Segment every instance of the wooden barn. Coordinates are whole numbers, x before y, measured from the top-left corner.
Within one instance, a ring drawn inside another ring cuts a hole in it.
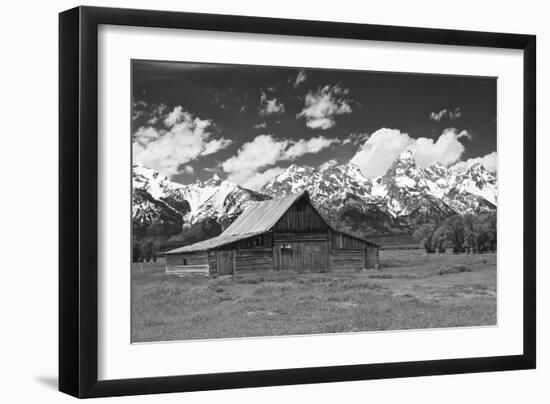
[[[335,230],[326,222],[312,204],[307,191],[275,199],[253,203],[219,236],[166,252],[166,272],[170,274],[203,273],[213,276],[233,274],[256,271],[279,270],[293,270],[299,272],[324,272],[342,269],[355,269],[374,268],[378,267],[379,246],[364,239]]]

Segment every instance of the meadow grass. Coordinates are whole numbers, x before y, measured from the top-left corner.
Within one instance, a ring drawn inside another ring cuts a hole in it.
[[[328,273],[263,272],[216,278],[171,276],[164,274],[164,264],[134,264],[132,268],[132,341],[137,342],[332,333],[343,332],[496,325],[496,254],[470,255],[436,254],[428,256],[419,250],[382,250],[380,254],[380,269],[375,271],[351,271],[341,270]]]

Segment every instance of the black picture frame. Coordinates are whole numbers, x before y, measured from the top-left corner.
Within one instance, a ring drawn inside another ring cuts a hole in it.
[[[59,14],[59,20],[59,309],[59,391],[81,398],[300,384],[510,370],[536,368],[536,166],[535,155],[536,137],[536,36],[527,35],[389,26],[176,12],[86,7],[77,7]],[[290,369],[98,381],[98,104],[98,28],[100,24],[235,32],[432,44],[518,49],[523,51],[524,68],[523,111],[524,172],[523,207],[524,226],[523,233],[523,355],[506,356]]]

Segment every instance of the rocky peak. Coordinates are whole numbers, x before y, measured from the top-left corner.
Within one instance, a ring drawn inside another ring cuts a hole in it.
[[[397,159],[396,160],[397,163],[402,164],[409,164],[416,165],[416,162],[414,158],[413,154],[411,150],[406,150],[402,152],[401,152]]]
[[[206,181],[204,183],[205,186],[219,186],[222,182],[221,178],[219,177],[218,173],[214,173],[212,177]]]
[[[322,164],[318,167],[318,171],[321,172],[326,171],[324,170],[330,169],[334,167],[338,164],[336,160],[333,159],[328,161],[327,162]]]
[[[487,184],[496,184],[496,180],[495,176],[491,173],[480,163],[476,163],[465,171],[457,175],[457,182],[464,181],[471,181],[479,188],[483,188]]]
[[[419,184],[424,178],[424,173],[419,169],[410,149],[406,151],[402,152],[382,177],[381,183],[388,185],[395,184],[399,186],[405,186],[412,187]]]

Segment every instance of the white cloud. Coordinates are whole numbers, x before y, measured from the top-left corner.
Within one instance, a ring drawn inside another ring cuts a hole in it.
[[[165,119],[167,115],[166,112],[168,107],[165,103],[157,104],[149,104],[142,101],[133,104],[134,112],[133,120],[143,117],[145,117],[148,124],[151,125],[155,125]]]
[[[268,134],[257,135],[252,141],[246,143],[241,147],[236,155],[228,159],[222,163],[222,168],[228,175],[228,180],[252,189],[258,189],[266,182],[270,180],[269,176],[277,172],[271,169],[263,171],[266,167],[274,166],[278,161],[288,161],[293,160],[305,154],[318,152],[334,143],[340,142],[336,139],[328,139],[322,136],[312,138],[307,140],[303,139],[297,141],[285,139],[277,139]]]
[[[366,142],[365,141],[356,154],[352,157],[351,162],[357,165],[365,176],[371,178],[383,174],[391,165],[397,156],[411,144],[412,140],[407,133],[402,133],[396,129],[382,128],[373,133]]]
[[[212,133],[208,130],[212,123],[210,120],[203,120],[193,116],[178,106],[169,113],[164,120],[165,128],[158,129],[151,127],[141,127],[133,134],[133,155],[134,161],[143,163],[170,177],[182,172],[189,172],[189,168],[180,169],[179,167],[202,156],[214,153],[229,146],[233,141],[223,138],[213,138]]]
[[[466,130],[462,130],[457,134],[457,138],[461,138],[464,137],[470,140],[472,139],[472,135]]]
[[[182,167],[182,172],[189,175],[194,173],[194,167],[190,165],[186,165]]]
[[[146,144],[156,140],[161,134],[155,128],[151,127],[141,127],[134,133],[133,138],[134,141],[142,144]]]
[[[305,117],[307,126],[312,129],[321,129],[325,130],[335,126],[335,121],[334,117],[337,115],[348,114],[352,112],[347,95],[349,94],[349,90],[336,85],[333,86],[327,85],[323,87],[319,87],[315,93],[309,92],[305,98],[305,107],[297,116],[296,118]]]
[[[431,112],[429,116],[429,119],[439,122],[447,113],[447,111],[448,110],[444,109],[437,112]]]
[[[297,75],[297,76],[294,82],[294,86],[295,88],[297,87],[303,82],[307,79],[307,74],[305,70],[303,69],[301,69]]]
[[[451,120],[457,119],[461,117],[462,115],[462,113],[459,106],[452,111],[449,111],[448,115]]]
[[[308,140],[301,139],[293,144],[285,151],[284,156],[284,160],[293,160],[298,157],[310,153],[316,154],[323,149],[327,148],[334,143],[339,143],[339,140],[326,138],[322,136],[318,136],[320,137],[315,137]]]
[[[206,136],[208,137],[201,139],[203,140],[202,149],[200,156],[203,156],[213,154],[229,146],[233,142],[229,139],[221,138],[215,139],[211,139],[210,135]]]
[[[462,172],[468,169],[475,164],[479,163],[485,167],[488,171],[495,172],[497,171],[497,155],[496,151],[494,151],[482,157],[471,158],[465,161],[460,161],[453,165],[450,169],[455,172]]]
[[[444,130],[436,141],[423,137],[414,140],[409,147],[419,167],[424,168],[437,163],[447,166],[459,160],[465,149],[459,139],[466,136],[463,132],[457,133],[457,129],[452,128]]]
[[[343,142],[343,144],[352,144],[356,146],[364,143],[371,136],[367,133],[351,133]]]
[[[164,123],[167,127],[171,127],[178,123],[185,121],[191,120],[192,118],[191,114],[183,110],[182,106],[177,106],[169,113],[168,114],[164,121]]]
[[[274,167],[266,170],[262,172],[256,172],[251,176],[246,179],[241,185],[247,189],[256,190],[256,191],[261,189],[263,185],[270,181],[278,175],[284,171],[284,169],[280,167]]]
[[[464,148],[459,139],[468,135],[465,131],[459,132],[453,128],[445,129],[436,141],[423,137],[415,139],[396,129],[382,128],[373,133],[362,145],[356,154],[352,157],[351,162],[357,164],[365,176],[371,178],[385,173],[400,153],[406,150],[411,150],[418,166],[423,168],[438,163],[448,166],[461,158]]]
[[[251,141],[243,144],[236,155],[228,159],[222,163],[223,170],[228,173],[233,173],[246,172],[248,173],[256,171],[261,168],[273,165],[280,160],[289,144],[289,140],[277,140],[270,135],[263,134],[257,136]]]
[[[147,107],[148,107],[148,103],[142,100],[135,102],[133,102],[133,109],[132,120],[134,121],[145,115]]]
[[[266,122],[261,122],[263,123],[259,123],[252,126],[256,129],[265,129],[267,125]]]
[[[268,98],[265,92],[262,92],[260,100],[259,115],[263,117],[265,116],[281,114],[284,113],[285,109],[284,104],[275,98],[269,99]]]
[[[458,107],[453,110],[443,109],[437,112],[431,112],[429,116],[429,119],[439,122],[441,120],[445,117],[447,117],[452,120],[459,119],[462,115],[462,113],[460,107]]]

